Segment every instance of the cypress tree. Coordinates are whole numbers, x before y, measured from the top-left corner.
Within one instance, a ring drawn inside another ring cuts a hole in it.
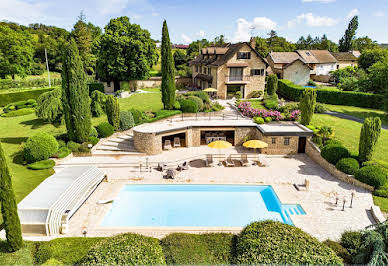
[[[312,119],[314,112],[316,101],[316,90],[312,89],[306,89],[304,92],[302,97],[300,101],[301,119],[301,123],[306,126],[309,125]]]
[[[276,94],[276,93],[278,86],[278,79],[276,75],[274,74],[272,74],[268,76],[267,85],[267,93],[268,95],[272,95]]]
[[[111,95],[108,95],[106,99],[106,112],[108,120],[108,122],[112,125],[115,130],[118,130],[120,127],[120,112],[118,100],[115,97]]]
[[[63,54],[63,62],[61,78],[62,76],[62,96],[63,108],[67,131],[68,136],[70,140],[80,143],[87,141],[91,125],[90,101],[88,88],[86,82],[86,76],[82,62],[75,42],[72,38],[69,42],[64,45]]]
[[[3,150],[0,143],[0,193],[1,211],[4,222],[4,224],[8,246],[9,251],[13,252],[18,250],[22,247],[23,243],[21,231],[21,227],[19,217],[17,211],[17,206],[14,193],[12,186],[11,178]]]
[[[362,163],[363,162],[369,161],[372,157],[373,152],[381,132],[381,121],[379,117],[369,117],[364,120],[364,123],[361,129],[360,135],[359,146],[359,159]]]
[[[162,101],[165,109],[172,110],[174,106],[175,100],[175,72],[174,74],[175,69],[174,62],[171,50],[171,45],[166,21],[164,20],[163,24],[162,33],[161,57],[162,84],[161,85],[162,97]]]

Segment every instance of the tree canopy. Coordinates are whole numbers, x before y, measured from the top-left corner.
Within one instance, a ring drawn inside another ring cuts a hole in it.
[[[339,41],[339,51],[342,52],[347,52],[353,49],[354,36],[355,36],[358,26],[358,16],[354,16],[349,23],[347,30],[346,30],[344,35]]]

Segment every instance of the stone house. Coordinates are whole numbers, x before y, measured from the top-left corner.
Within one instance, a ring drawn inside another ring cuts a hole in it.
[[[350,66],[358,66],[357,60],[359,59],[351,52],[332,52],[331,54],[336,58],[337,62],[337,69],[341,69]]]
[[[330,72],[337,69],[337,60],[329,51],[325,50],[298,50],[296,51],[302,60],[311,67],[310,76],[312,80],[323,82],[328,82],[330,78]]]
[[[264,91],[266,71],[268,64],[265,59],[260,56],[255,49],[255,43],[253,38],[250,43],[246,42],[242,42],[234,44],[228,44],[223,47],[208,47],[202,49],[200,55],[190,62],[192,69],[192,78],[193,86],[202,89],[210,87],[215,88],[217,97],[223,99],[234,96],[239,91],[242,98],[250,98],[253,93],[257,91]]]
[[[266,58],[271,68],[273,73],[277,75],[281,79],[285,79],[289,80],[298,85],[303,86],[307,84],[310,78],[310,72],[312,69],[309,65],[304,62],[296,52],[270,52]]]

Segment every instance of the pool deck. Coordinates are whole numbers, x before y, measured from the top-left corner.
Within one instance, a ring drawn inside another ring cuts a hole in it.
[[[260,167],[256,166],[231,168],[219,167],[208,168],[199,160],[193,163],[190,169],[179,173],[175,180],[167,180],[162,178],[162,173],[155,171],[143,173],[127,171],[123,168],[115,167],[103,169],[110,178],[108,182],[103,182],[73,217],[70,221],[70,230],[67,236],[82,236],[81,232],[83,227],[87,228],[87,236],[109,236],[124,232],[135,232],[159,238],[173,232],[199,233],[204,232],[228,232],[237,233],[243,228],[235,227],[132,227],[109,228],[99,226],[112,204],[101,205],[96,202],[102,199],[114,199],[126,184],[227,184],[260,185],[272,185],[282,203],[295,204],[300,204],[306,212],[306,215],[292,215],[293,224],[321,240],[330,239],[337,240],[343,231],[362,229],[374,222],[369,210],[373,204],[371,193],[349,184],[339,181],[315,163],[307,155],[279,156],[272,156],[266,155],[270,167]],[[302,184],[306,178],[310,181],[310,187],[308,191],[298,191],[294,188],[293,183]],[[352,189],[355,193],[353,207],[349,208]],[[109,163],[108,158],[98,158],[102,162]],[[115,161],[124,161],[131,158],[121,157]],[[335,206],[335,198],[337,194],[339,198],[339,204]],[[346,201],[344,211],[341,211],[344,197]]]

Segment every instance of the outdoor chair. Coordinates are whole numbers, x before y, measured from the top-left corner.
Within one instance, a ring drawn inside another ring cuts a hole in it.
[[[233,161],[230,156],[225,160],[225,163],[228,168],[229,167],[235,167],[235,163]]]
[[[184,163],[178,165],[177,169],[178,171],[187,170],[189,169],[189,166],[186,160]]]
[[[176,171],[173,169],[168,169],[165,176],[163,177],[166,179],[175,179],[176,175]]]
[[[164,150],[168,150],[172,149],[171,142],[170,140],[165,140],[164,146]]]
[[[240,161],[241,165],[245,167],[250,166],[251,166],[251,163],[249,162],[247,154],[241,154],[241,158]]]
[[[174,143],[173,144],[174,148],[177,147],[181,147],[181,142],[179,137],[174,137]]]
[[[211,155],[206,155],[206,166],[209,167],[214,167],[215,165],[215,161],[214,163],[213,156]]]
[[[164,171],[167,166],[166,164],[162,163],[158,163],[157,170],[160,171]]]

